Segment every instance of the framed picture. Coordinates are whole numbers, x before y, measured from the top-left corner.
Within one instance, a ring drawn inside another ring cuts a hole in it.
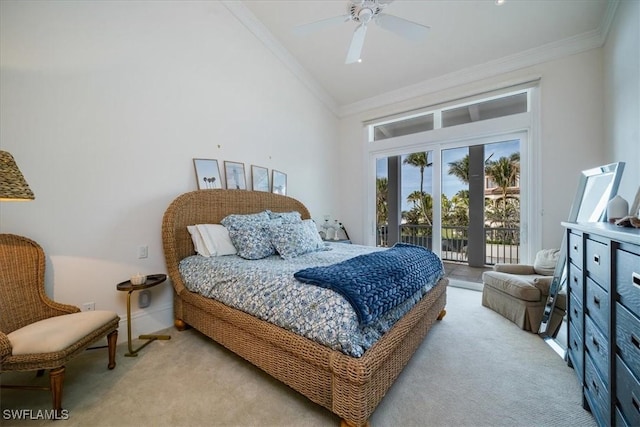
[[[247,189],[246,182],[244,164],[236,162],[224,161],[225,169],[226,189],[236,189],[245,190]]]
[[[635,217],[640,218],[640,187],[639,187],[636,193],[634,200],[631,205],[629,215]]]
[[[269,180],[268,169],[263,167],[252,165],[251,169],[252,183],[252,189],[255,191],[259,191],[268,192],[270,187],[269,184]]]
[[[198,189],[219,189],[223,188],[220,172],[217,159],[205,159],[195,158],[193,159]]]
[[[276,170],[272,170],[272,193],[286,195],[287,189],[287,175],[284,173]]]

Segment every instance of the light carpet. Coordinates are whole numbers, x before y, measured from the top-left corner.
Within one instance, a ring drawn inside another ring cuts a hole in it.
[[[66,421],[7,419],[7,410],[27,409],[37,416],[37,411],[50,409],[51,402],[49,392],[3,389],[0,395],[0,424],[10,426],[52,425],[63,426],[339,426],[337,417],[195,331],[178,332],[171,328],[161,332],[173,335],[171,340],[154,342],[142,350],[138,358],[125,358],[126,344],[119,346],[116,370],[108,371],[106,350],[91,350],[69,363],[64,386],[63,405],[70,415]],[[494,312],[481,306],[481,292],[449,286],[448,293],[447,316],[436,324],[370,419],[372,426],[596,426],[591,414],[582,408],[581,390],[574,371],[538,336],[524,331]],[[36,378],[33,373],[5,373],[0,376],[2,383],[48,384],[47,376]]]

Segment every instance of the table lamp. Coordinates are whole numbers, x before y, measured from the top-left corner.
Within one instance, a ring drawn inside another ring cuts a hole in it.
[[[0,201],[26,201],[35,199],[34,193],[31,190],[18,167],[12,155],[8,152],[4,151],[0,151]]]

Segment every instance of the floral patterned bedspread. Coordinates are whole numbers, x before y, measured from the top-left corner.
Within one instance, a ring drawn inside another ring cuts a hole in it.
[[[354,357],[360,357],[399,319],[414,306],[435,283],[425,286],[400,305],[389,311],[376,322],[368,326],[360,326],[355,310],[345,298],[331,290],[299,282],[292,276],[296,272],[306,267],[330,265],[365,253],[384,249],[343,243],[329,243],[331,250],[308,253],[289,260],[283,260],[278,254],[259,260],[247,260],[235,255],[208,258],[195,255],[182,259],[179,269],[187,288],[191,291],[217,300],[341,352]]]

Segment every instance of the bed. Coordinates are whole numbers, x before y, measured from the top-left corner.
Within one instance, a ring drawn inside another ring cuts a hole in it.
[[[366,426],[370,416],[418,347],[436,320],[441,320],[445,313],[447,279],[443,278],[385,334],[360,357],[353,357],[327,347],[215,300],[187,290],[179,267],[182,260],[195,254],[193,243],[186,226],[198,224],[217,224],[229,214],[250,214],[268,210],[275,212],[298,211],[303,219],[311,218],[308,209],[300,202],[290,197],[270,193],[241,190],[199,190],[179,195],[167,208],[162,221],[162,238],[168,274],[174,289],[174,316],[176,329],[194,328],[264,371],[340,417],[344,426]]]

